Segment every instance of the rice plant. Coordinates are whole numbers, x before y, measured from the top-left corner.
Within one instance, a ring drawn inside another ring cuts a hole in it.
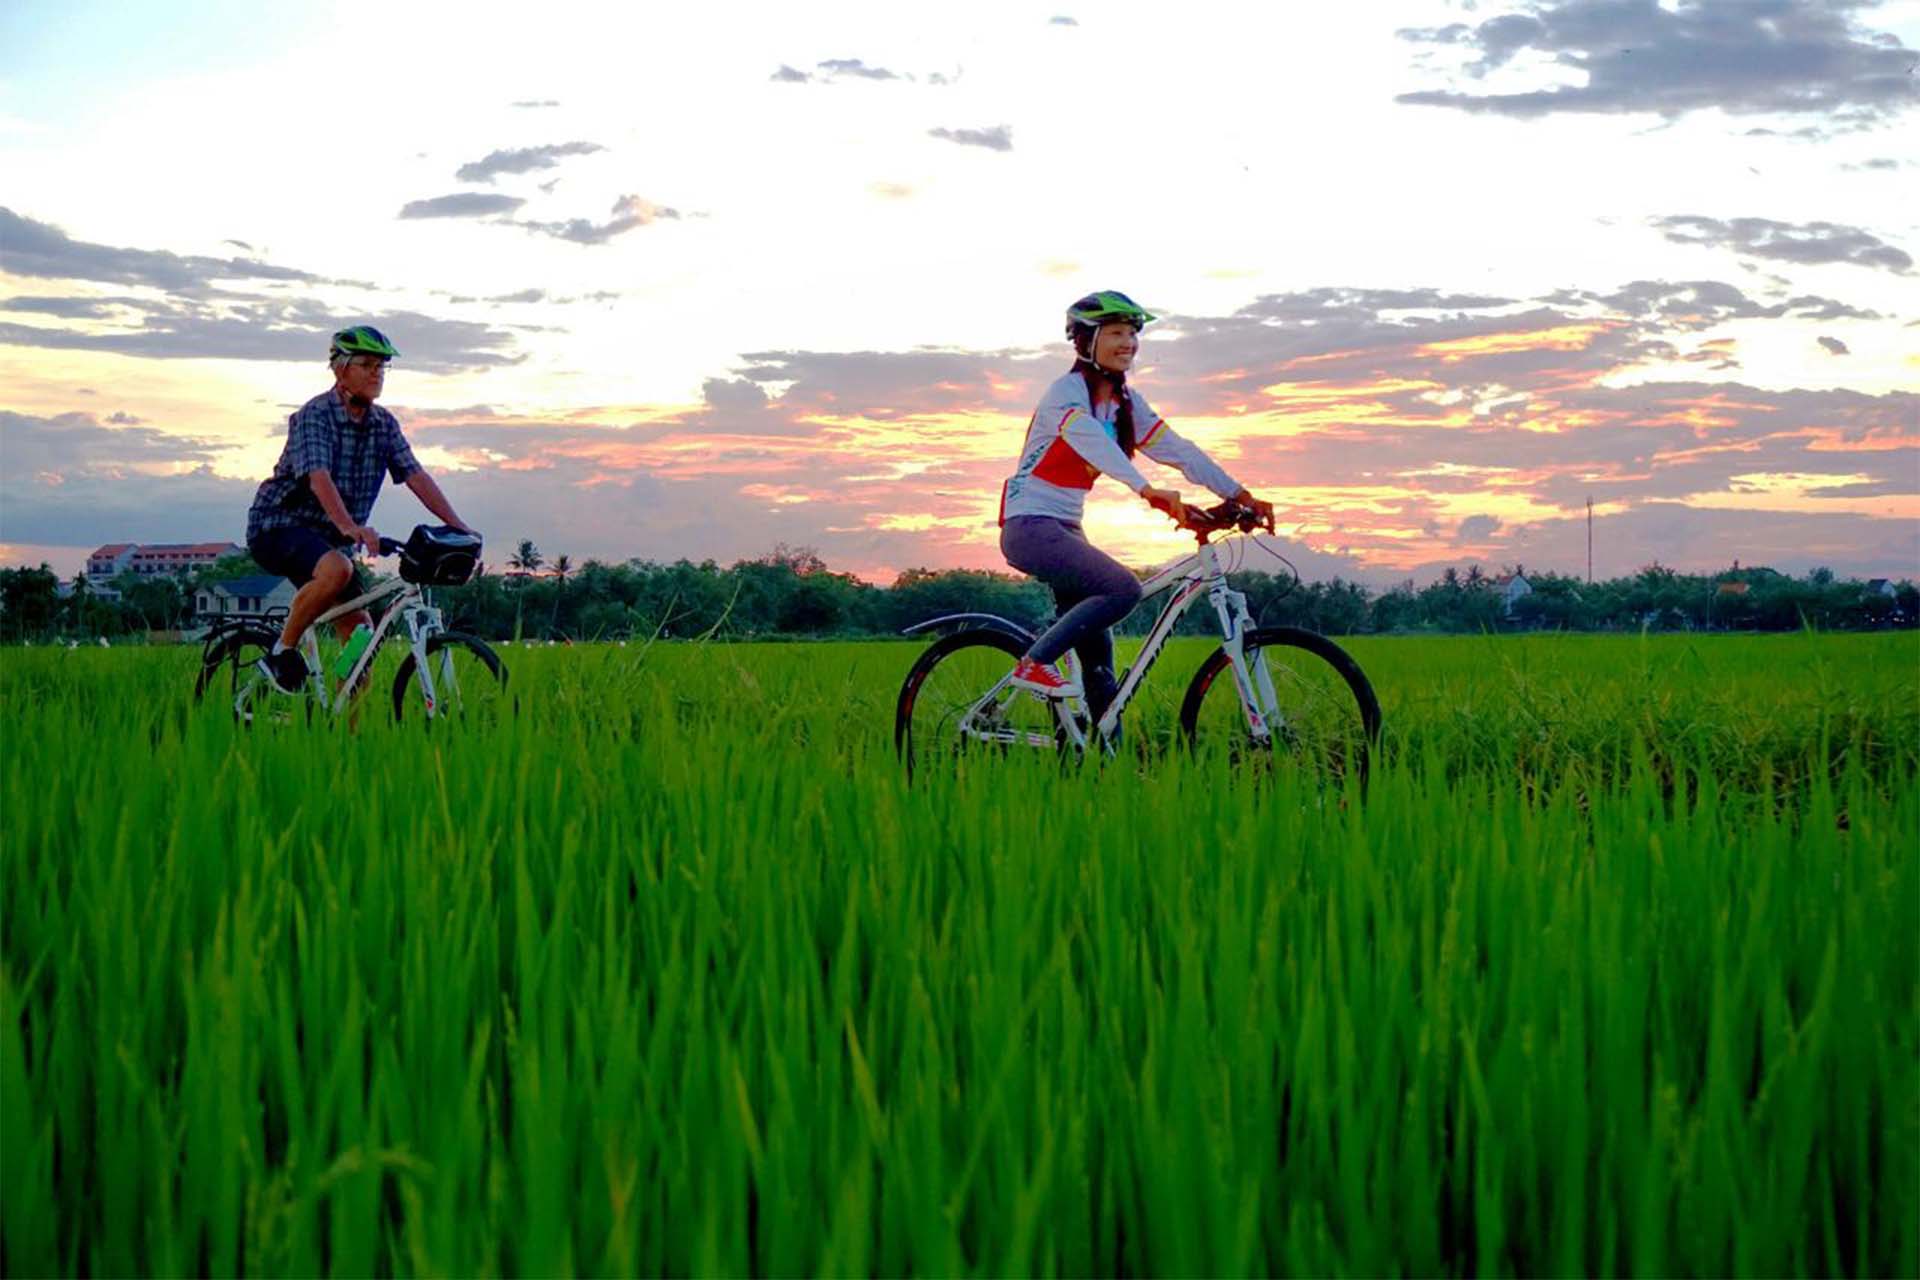
[[[892,754],[892,689],[917,651],[897,643],[510,648],[518,714],[484,725],[237,725],[220,705],[191,706],[192,654],[176,650],[0,652],[0,1269],[9,1274],[1003,1274],[1920,1273],[1920,642],[1912,635],[1763,637],[1562,637],[1354,641],[1386,709],[1387,739],[1364,792],[1160,748],[1181,680],[1139,707],[1120,760],[1067,768],[1050,755],[968,760],[909,785]],[[1198,645],[1164,659],[1175,674],[1199,665]]]

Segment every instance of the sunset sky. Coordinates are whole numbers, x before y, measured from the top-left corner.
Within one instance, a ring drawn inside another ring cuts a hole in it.
[[[385,393],[419,455],[500,560],[524,536],[553,556],[733,561],[788,543],[879,582],[910,566],[1000,568],[994,510],[1039,390],[1068,366],[1063,307],[1092,288],[1120,288],[1165,318],[1147,330],[1134,382],[1164,415],[1280,509],[1282,540],[1307,573],[1385,583],[1472,562],[1584,573],[1586,501],[1595,507],[1596,575],[1745,563],[1903,578],[1920,569],[1920,0],[1403,0],[1393,3],[503,5],[9,2],[0,6],[0,563],[48,562],[67,575],[101,542],[239,540],[252,491],[278,455],[290,410],[327,387],[327,333],[371,321],[402,349]],[[1143,566],[1191,545],[1115,482],[1101,481],[1088,511],[1093,540]],[[409,494],[388,490],[373,523],[399,535],[426,515]]]

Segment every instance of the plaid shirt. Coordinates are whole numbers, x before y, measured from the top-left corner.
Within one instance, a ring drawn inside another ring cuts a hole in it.
[[[308,483],[306,475],[319,468],[327,471],[354,523],[365,525],[387,474],[400,484],[421,470],[393,414],[377,405],[370,406],[362,421],[354,422],[336,388],[312,399],[290,416],[287,442],[271,476],[260,485],[248,514],[247,541],[265,530],[291,527],[312,529],[342,546],[348,542],[328,517]]]

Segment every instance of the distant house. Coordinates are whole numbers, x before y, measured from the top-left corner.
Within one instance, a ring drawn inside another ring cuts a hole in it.
[[[257,614],[290,605],[296,590],[290,580],[274,575],[257,575],[210,584],[195,593],[195,617],[203,623],[228,614]]]
[[[85,580],[87,594],[96,599],[108,602],[116,602],[120,600],[120,592],[112,586],[112,578],[95,575],[89,572],[77,575],[74,579],[66,580],[60,583],[58,593],[61,598],[69,598],[80,589],[80,581]]]
[[[1882,596],[1891,599],[1897,599],[1898,591],[1892,581],[1886,578],[1873,578],[1866,584],[1866,594]]]
[[[1533,589],[1522,572],[1504,573],[1495,579],[1495,585],[1501,592],[1503,604],[1503,614],[1508,617],[1513,617],[1517,602],[1522,598],[1531,594]]]
[[[142,575],[190,573],[213,566],[221,558],[242,553],[245,548],[228,541],[188,544],[144,544],[135,549],[129,567],[133,573]]]
[[[137,543],[106,544],[89,555],[85,573],[92,580],[110,579],[128,570],[134,553],[137,549]]]
[[[188,574],[210,567],[223,557],[241,553],[245,549],[229,540],[188,544],[106,544],[88,556],[86,572],[90,579],[107,581],[127,572],[143,576]]]

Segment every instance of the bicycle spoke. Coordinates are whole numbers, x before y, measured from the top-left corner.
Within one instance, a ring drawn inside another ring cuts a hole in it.
[[[472,637],[446,632],[429,639],[424,669],[411,651],[402,661],[394,682],[393,707],[396,718],[489,723],[511,714],[515,705],[503,665],[488,645]]]
[[[1364,779],[1379,717],[1363,675],[1328,640],[1302,632],[1262,632],[1248,638],[1243,673],[1229,663],[1224,649],[1217,651],[1195,679],[1182,714],[1183,730],[1196,753],[1245,762],[1255,759],[1287,762],[1337,780],[1353,773]],[[1249,716],[1249,700],[1258,716]]]
[[[1005,684],[1020,646],[999,638],[957,636],[937,643],[910,674],[898,714],[897,741],[911,768],[973,755],[1060,748],[1060,730],[1056,711],[1045,700]]]

